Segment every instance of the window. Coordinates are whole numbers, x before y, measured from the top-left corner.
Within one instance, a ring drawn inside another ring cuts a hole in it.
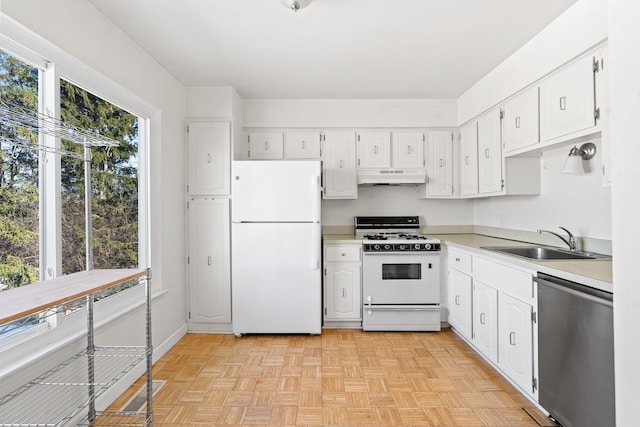
[[[39,256],[38,238],[39,239],[38,153],[23,147],[37,143],[38,137],[35,132],[13,126],[2,120],[0,126],[0,288],[5,289],[31,283],[38,280]],[[38,99],[38,70],[1,51],[0,52],[0,98],[4,101],[28,110],[37,111]]]
[[[35,129],[8,123],[3,116],[0,122],[0,291],[25,285],[61,274],[73,273],[87,268],[85,216],[85,163],[82,159],[84,148],[78,141],[44,139]],[[139,176],[144,170],[140,148],[140,128],[145,139],[147,121],[69,81],[58,77],[60,91],[56,94],[44,87],[54,74],[53,68],[40,64],[35,68],[0,49],[0,101],[5,106],[4,111],[14,111],[18,106],[30,116],[42,114],[43,105],[59,105],[60,117],[63,122],[118,142],[117,147],[91,147],[90,179],[92,268],[134,268],[147,266],[147,248],[139,242],[146,242],[144,214],[146,195]],[[47,329],[57,324],[56,316],[44,318],[34,317],[0,327],[0,340],[40,324]],[[136,285],[139,281],[133,281],[95,297],[101,299]],[[59,314],[66,314],[85,306],[84,299],[67,304]],[[70,154],[57,155],[37,149],[44,144],[57,151]]]
[[[61,114],[63,121],[119,142],[117,147],[91,149],[91,189],[93,268],[136,268],[138,264],[138,117],[90,93],[67,81],[61,80]],[[62,262],[64,275],[86,269],[85,200],[84,161],[66,155],[62,160],[61,172],[62,202]],[[83,147],[71,141],[62,140],[64,150],[83,154]]]
[[[39,192],[38,188],[39,170],[38,153],[25,147],[38,143],[38,136],[35,132],[8,124],[6,120],[1,120],[0,125],[0,291],[32,283],[39,280]],[[28,111],[36,112],[38,103],[38,84],[39,70],[28,65],[0,50],[0,99]],[[40,322],[37,316],[19,320],[11,325],[0,326],[0,337],[11,335]]]

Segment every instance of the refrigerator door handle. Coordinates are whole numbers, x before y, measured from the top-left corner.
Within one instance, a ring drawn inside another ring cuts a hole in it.
[[[311,193],[313,198],[313,222],[319,224],[320,212],[319,202],[320,198],[320,176],[312,176],[312,184],[311,182],[312,189]],[[320,265],[320,233],[314,233],[313,249],[311,263],[311,268],[314,270],[320,270],[321,266]]]

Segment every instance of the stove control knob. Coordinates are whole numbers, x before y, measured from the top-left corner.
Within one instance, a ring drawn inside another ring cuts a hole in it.
[[[425,250],[430,250],[431,248],[431,244],[426,243],[424,246]]]
[[[373,249],[377,251],[378,250],[380,250],[380,245],[376,244],[374,246],[373,244]]]
[[[420,243],[419,245],[418,243],[414,245],[414,249],[416,250],[420,250]]]
[[[384,247],[384,249],[388,251],[389,249],[390,251],[391,247],[389,244],[385,244]]]
[[[405,250],[406,246],[407,245],[401,244],[399,246],[399,250]]]

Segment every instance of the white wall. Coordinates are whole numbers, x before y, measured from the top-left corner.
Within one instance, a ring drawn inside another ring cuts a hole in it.
[[[420,215],[421,226],[446,225],[468,225],[473,223],[473,202],[469,200],[419,200],[416,187],[412,186],[360,186],[358,192],[358,200],[322,200],[322,224],[326,226],[353,225],[354,216],[379,215]]]
[[[541,160],[541,195],[533,196],[518,196],[498,197],[476,200],[474,225],[497,227],[529,231],[540,229],[547,229],[562,232],[557,228],[562,225],[578,236],[611,240],[611,188],[602,186],[601,164],[602,154],[600,141],[596,139],[597,155],[588,164],[591,170],[583,175],[570,175],[560,173],[569,152],[569,147],[564,147],[543,153]]]
[[[606,16],[607,0],[578,0],[575,4],[526,44],[464,93],[458,100],[458,124],[462,124],[561,66],[585,51],[607,38],[607,25]]]
[[[457,125],[455,100],[364,100],[342,99],[318,100],[320,99],[294,100],[280,99],[262,100],[250,99],[244,101],[244,127],[451,127]]]
[[[21,43],[36,53],[58,64],[64,73],[87,88],[135,113],[148,115],[151,119],[149,156],[150,160],[150,227],[151,265],[154,283],[167,292],[154,299],[153,334],[154,344],[157,348],[173,339],[175,333],[184,327],[186,320],[185,250],[185,210],[182,202],[184,195],[184,142],[185,90],[180,84],[92,6],[89,2],[81,0],[58,0],[54,2],[34,0],[3,0],[1,4],[3,16],[1,32],[8,37]],[[122,336],[126,342],[129,330],[125,321],[113,326],[118,330],[104,331],[109,334]],[[6,14],[29,30],[11,24],[5,19]]]
[[[610,120],[613,167],[613,189],[612,193],[613,215],[613,266],[616,393],[616,425],[622,427],[638,425],[638,385],[640,381],[640,370],[637,365],[640,360],[640,340],[637,335],[640,322],[640,279],[638,273],[638,243],[640,239],[639,204],[640,192],[640,169],[637,164],[640,157],[640,137],[638,131],[640,112],[640,28],[640,3],[636,1],[620,0],[609,0],[609,44],[611,116]]]

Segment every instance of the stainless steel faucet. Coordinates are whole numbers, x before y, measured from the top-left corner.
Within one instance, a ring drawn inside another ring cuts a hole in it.
[[[539,229],[536,231],[539,233],[548,233],[553,235],[561,239],[568,246],[571,251],[576,251],[576,241],[573,235],[570,231],[563,227],[558,227],[561,229],[565,231],[568,235],[568,240],[564,237],[555,232],[547,230]]]

